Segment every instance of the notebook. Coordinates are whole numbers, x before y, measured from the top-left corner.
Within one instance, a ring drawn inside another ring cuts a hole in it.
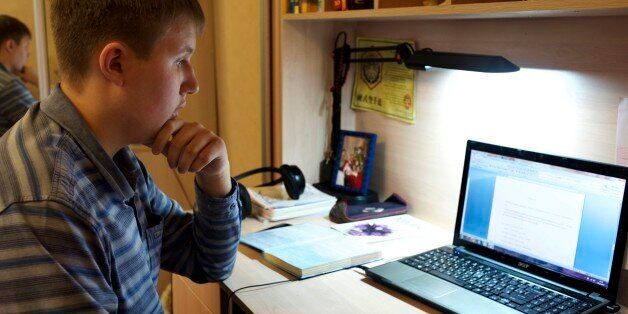
[[[627,188],[628,168],[549,155],[471,141],[467,145],[453,244],[369,269],[367,276],[444,310],[462,313],[586,313],[598,311],[616,299],[626,237]]]
[[[381,251],[330,228],[310,223],[296,225],[246,234],[241,237],[241,242],[261,251],[264,259],[300,278],[309,277],[355,266],[374,261],[381,258]]]

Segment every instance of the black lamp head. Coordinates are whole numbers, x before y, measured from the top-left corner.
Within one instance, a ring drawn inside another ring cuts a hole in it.
[[[404,62],[409,69],[424,70],[426,66],[442,68],[481,72],[494,73],[502,73],[519,71],[519,67],[503,57],[499,56],[483,55],[445,52],[435,52],[428,48],[412,53]]]

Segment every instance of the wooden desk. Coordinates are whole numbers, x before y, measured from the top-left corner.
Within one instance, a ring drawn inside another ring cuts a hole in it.
[[[233,299],[235,306],[232,312],[273,313],[433,313],[437,311],[411,298],[390,289],[365,277],[362,270],[355,268],[300,281],[247,289],[238,292]],[[241,287],[290,279],[294,277],[263,260],[258,252],[241,244],[234,271],[231,277],[223,283],[198,285],[188,279],[177,275],[173,276],[173,294],[177,295],[174,304],[174,313],[209,313],[228,312],[227,297],[231,292]],[[408,255],[451,243],[452,233],[428,224],[424,236],[419,240],[410,239],[379,242],[388,249],[404,245],[408,246]],[[243,226],[243,234],[266,228],[275,224],[263,224],[253,219],[245,219]],[[620,282],[618,302],[628,305],[628,293],[624,292],[628,286],[628,273],[624,271]],[[316,216],[315,218],[297,219],[288,222],[295,224],[308,221],[324,225],[333,224],[325,218]],[[627,307],[623,306],[620,313],[628,313]]]
[[[422,303],[375,282],[365,276],[362,270],[354,268],[299,281],[241,290],[233,298],[233,312],[270,313],[433,313],[439,312]],[[221,284],[221,312],[228,312],[227,298],[230,293],[241,287],[293,279],[294,277],[265,261],[258,252],[244,245],[240,245],[239,251],[234,271],[230,278]],[[452,235],[444,230],[426,223],[426,228],[420,229],[426,234],[419,239],[398,239],[374,244],[385,247],[384,255],[392,253],[390,249],[396,246],[408,246],[407,255],[420,252],[451,243]],[[247,218],[243,224],[243,234],[260,230],[273,225],[275,223],[264,224],[254,219]],[[292,220],[288,222],[295,224],[307,221],[327,226],[333,224],[325,216]]]

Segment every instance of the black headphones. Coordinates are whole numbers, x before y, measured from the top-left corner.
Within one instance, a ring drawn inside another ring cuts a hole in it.
[[[270,172],[279,173],[281,177],[270,182],[266,183],[260,186],[269,186],[274,185],[280,182],[283,182],[287,193],[292,199],[298,199],[305,189],[305,179],[301,170],[296,165],[283,165],[279,168],[271,167],[263,167],[247,171],[234,177],[235,180],[237,181],[252,175],[265,172]],[[251,214],[252,206],[249,194],[245,186],[238,182],[239,188],[239,197],[243,207],[242,218],[243,218]]]

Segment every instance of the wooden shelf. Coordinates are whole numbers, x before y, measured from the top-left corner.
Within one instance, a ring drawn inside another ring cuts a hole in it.
[[[449,1],[437,6],[391,7],[364,10],[319,12],[295,14],[282,14],[283,21],[314,21],[353,20],[357,21],[398,20],[460,19],[471,18],[505,18],[528,17],[553,17],[576,16],[595,16],[628,15],[628,0],[558,0],[552,1],[542,0],[497,2],[462,4],[453,4]]]

